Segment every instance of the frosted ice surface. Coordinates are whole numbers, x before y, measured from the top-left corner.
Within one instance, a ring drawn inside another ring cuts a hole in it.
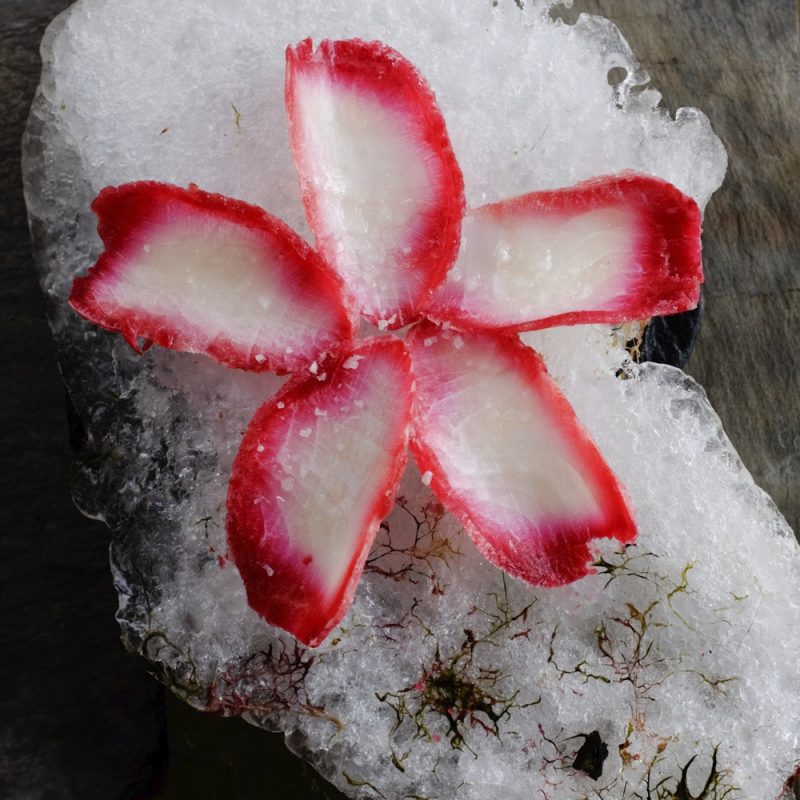
[[[236,568],[225,561],[224,504],[227,476],[242,432],[253,410],[282,382],[278,378],[233,372],[200,357],[152,350],[139,359],[118,339],[81,322],[64,305],[70,282],[99,252],[89,201],[104,185],[145,178],[189,183],[261,204],[306,234],[283,108],[283,49],[307,36],[378,38],[397,48],[419,67],[439,97],[473,205],[630,167],[671,180],[704,205],[723,178],[726,155],[702,113],[686,108],[670,118],[616,29],[605,20],[583,16],[574,27],[551,20],[546,4],[452,0],[339,0],[298,4],[293,0],[83,0],[52,24],[43,46],[45,68],[25,148],[26,189],[42,277],[66,381],[89,435],[75,496],[86,512],[106,519],[113,532],[112,559],[127,647],[145,654],[177,693],[199,708],[243,715],[255,724],[285,730],[291,746],[352,797],[499,798],[712,798],[772,800],[800,761],[800,685],[794,669],[800,646],[798,549],[780,514],[744,470],[700,388],[676,369],[626,364],[626,380],[614,376],[626,356],[603,327],[531,334],[632,498],[641,533],[638,544],[622,552],[607,544],[598,551],[599,574],[560,590],[533,591],[486,564],[410,467],[394,512],[376,544],[352,609],[322,648],[309,652],[250,612]],[[625,82],[611,87],[606,76],[613,66],[627,70]]]

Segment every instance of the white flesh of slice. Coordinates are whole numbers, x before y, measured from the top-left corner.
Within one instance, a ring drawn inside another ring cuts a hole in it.
[[[486,214],[470,213],[465,220],[460,254],[447,282],[460,284],[465,293],[464,305],[476,315],[518,320],[537,319],[567,312],[605,308],[624,292],[629,281],[636,234],[636,218],[631,212],[620,208],[608,208],[588,212],[568,219],[559,215],[521,216],[498,220]]]
[[[397,367],[378,361],[354,368],[364,370],[365,376],[342,403],[313,410],[313,417],[304,413],[293,420],[282,447],[275,457],[277,468],[276,477],[281,487],[279,501],[290,538],[300,551],[313,556],[313,564],[329,595],[339,588],[365,527],[378,525],[381,520],[368,518],[368,514],[392,467],[389,451],[393,449],[393,432],[397,430],[396,410],[389,401],[397,387]]]
[[[594,518],[600,513],[591,492],[576,468],[570,452],[543,404],[520,376],[509,370],[505,360],[494,358],[491,350],[464,349],[459,351],[449,350],[447,394],[426,413],[430,421],[425,424],[427,444],[433,448],[453,489],[464,496],[468,505],[507,527],[510,534],[518,536],[531,526],[528,522]]]
[[[173,222],[155,228],[152,237],[144,242],[138,255],[129,259],[112,285],[112,298],[122,306],[144,309],[153,314],[170,318],[184,318],[212,341],[219,335],[246,350],[257,345],[280,352],[311,339],[318,330],[330,326],[332,321],[319,306],[288,299],[277,264],[269,262],[269,255],[257,235],[234,224],[217,221],[207,227],[195,219],[187,223]]]
[[[383,101],[364,90],[333,85],[321,77],[298,77],[297,94],[305,153],[319,203],[325,234],[331,241],[317,243],[336,264],[345,281],[358,297],[371,299],[364,311],[378,313],[392,306],[397,292],[414,280],[395,259],[396,254],[407,254],[413,245],[413,226],[418,215],[424,211],[432,194],[432,183],[410,122],[401,112],[393,113],[387,109]]]

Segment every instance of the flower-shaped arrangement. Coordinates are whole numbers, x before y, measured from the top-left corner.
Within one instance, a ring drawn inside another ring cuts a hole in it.
[[[245,432],[231,475],[227,504],[228,548],[246,586],[249,604],[265,618],[313,647],[344,617],[378,528],[390,509],[410,449],[426,483],[463,525],[486,558],[511,574],[535,585],[558,586],[590,573],[590,540],[604,536],[630,543],[637,533],[623,491],[534,350],[523,344],[517,333],[560,324],[637,320],[695,307],[702,281],[699,210],[693,201],[660,179],[632,174],[599,178],[568,189],[538,192],[466,211],[463,179],[433,93],[415,68],[397,52],[379,42],[307,40],[287,50],[286,100],[292,145],[315,250],[277,218],[256,207],[191,187],[142,182],[104,189],[94,202],[105,250],[87,276],[75,280],[69,303],[86,318],[122,335],[138,351],[151,344],[208,355],[233,368],[293,375],[256,413]]]

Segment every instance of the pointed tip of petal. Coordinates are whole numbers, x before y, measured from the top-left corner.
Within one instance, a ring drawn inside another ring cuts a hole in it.
[[[497,334],[453,334],[422,325],[407,337],[416,376],[417,402],[413,419],[411,449],[420,471],[432,473],[431,489],[459,519],[487,559],[508,573],[537,586],[559,586],[592,573],[590,542],[598,538],[614,538],[628,544],[637,534],[622,488],[535,352],[514,337]]]
[[[359,40],[321,41],[316,46],[308,39],[287,50],[286,100],[292,146],[300,176],[304,203],[319,249],[341,274],[362,314],[374,324],[394,318],[389,328],[401,327],[415,320],[443,280],[457,253],[465,205],[463,179],[432,91],[415,67],[394,49],[380,42]]]
[[[430,319],[446,320],[465,330],[489,329],[518,332],[568,324],[591,323],[615,324],[685,311],[698,305],[703,277],[701,250],[701,212],[693,199],[659,178],[629,172],[595,178],[568,188],[535,192],[471,210],[465,218],[461,249],[455,267],[424,312]]]
[[[311,647],[319,644],[342,619],[352,600],[379,523],[389,512],[405,464],[412,391],[411,361],[402,340],[383,338],[358,343],[322,381],[318,376],[292,381],[257,411],[247,429],[233,467],[227,498],[227,528],[230,553],[244,581],[250,606],[273,625],[283,628]]]
[[[353,324],[345,305],[340,279],[319,255],[285,224],[254,205],[203,191],[192,184],[189,189],[148,181],[104,188],[92,203],[105,249],[87,275],[75,279],[69,304],[89,320],[109,330],[120,332],[137,352],[139,339],[173,349],[206,354],[229,366],[252,371],[288,372],[349,344],[353,336]]]

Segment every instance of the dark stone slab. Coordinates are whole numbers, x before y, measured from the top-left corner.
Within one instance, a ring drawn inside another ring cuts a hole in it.
[[[0,582],[3,592],[0,649],[3,692],[0,697],[0,794],[3,800],[134,800],[146,796],[155,776],[163,770],[166,752],[162,689],[121,646],[114,616],[117,603],[108,568],[108,533],[104,526],[80,516],[69,496],[70,461],[64,391],[55,362],[42,299],[33,270],[19,166],[21,132],[39,76],[38,44],[47,21],[69,4],[64,0],[4,0],[0,7],[0,94],[4,99],[4,115],[0,140],[0,250],[3,259],[0,286],[0,326],[3,390],[0,396]]]
[[[701,299],[701,303],[696,309],[682,313],[664,317],[658,317],[651,320],[645,329],[640,350],[640,360],[672,365],[681,368],[686,366],[697,342],[702,322],[703,304]]]
[[[283,736],[250,726],[241,720],[200,714],[170,694],[167,699],[170,766],[165,782],[156,796],[157,800],[322,800],[345,800],[345,796],[317,775],[313,769],[286,749]]]

